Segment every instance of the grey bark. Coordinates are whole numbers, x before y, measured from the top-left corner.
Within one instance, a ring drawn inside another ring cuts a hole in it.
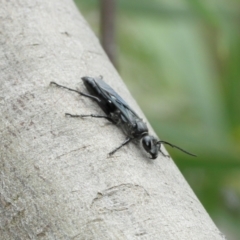
[[[223,239],[222,235],[216,227],[171,159],[160,157],[155,161],[150,160],[133,144],[129,144],[109,159],[106,154],[120,144],[125,138],[120,129],[101,119],[80,119],[66,118],[63,113],[68,112],[77,114],[102,113],[95,103],[76,94],[49,85],[51,80],[74,88],[78,86],[81,90],[85,89],[80,79],[83,75],[94,76],[103,75],[106,81],[116,89],[130,104],[145,119],[115,70],[101,48],[97,39],[71,0],[28,0],[14,1],[1,0],[0,16],[1,22],[0,29],[0,107],[1,111],[0,134],[0,239],[152,239]]]

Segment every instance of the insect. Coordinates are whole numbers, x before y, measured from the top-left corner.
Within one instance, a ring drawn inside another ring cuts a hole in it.
[[[193,156],[197,156],[190,153],[168,142],[159,140],[156,137],[149,135],[147,125],[143,121],[127,103],[106,83],[104,81],[102,76],[95,78],[85,76],[81,78],[90,94],[84,93],[74,89],[69,88],[53,82],[49,83],[58,87],[66,89],[77,93],[85,97],[87,97],[97,102],[97,103],[106,115],[97,115],[93,114],[85,115],[83,114],[79,115],[75,115],[68,113],[64,114],[71,117],[79,117],[84,118],[88,117],[99,118],[104,118],[117,125],[120,126],[127,137],[123,143],[118,147],[109,153],[109,156],[113,154],[125,145],[126,145],[132,141],[136,140],[140,141],[145,151],[151,155],[151,159],[157,159],[159,151],[164,157],[170,157],[164,154],[161,150],[161,144],[165,144],[178,149],[187,154]]]

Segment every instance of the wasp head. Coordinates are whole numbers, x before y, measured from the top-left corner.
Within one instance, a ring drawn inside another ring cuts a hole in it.
[[[158,153],[160,145],[158,142],[158,140],[154,137],[149,135],[145,135],[142,139],[142,143],[143,147],[147,153],[148,152],[150,154],[152,159],[156,159],[158,157]]]

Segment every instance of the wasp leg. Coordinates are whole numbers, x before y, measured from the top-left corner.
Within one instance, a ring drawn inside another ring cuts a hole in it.
[[[165,154],[160,150],[162,149],[159,149],[159,152],[165,157],[171,158],[170,157],[170,156]]]
[[[112,155],[118,150],[125,145],[129,143],[132,139],[131,138],[127,138],[121,145],[109,153],[110,157]]]
[[[75,117],[82,117],[80,118],[89,117],[100,118],[104,118],[110,121],[112,121],[111,117],[100,115],[96,115],[92,114],[86,115],[80,114],[82,115],[74,115],[69,113],[65,113],[66,116]]]
[[[84,93],[81,92],[74,89],[69,88],[62,85],[58,84],[55,82],[50,82],[50,84],[56,85],[58,87],[66,89],[70,91],[76,92],[77,93],[81,95],[92,99],[98,102],[100,102],[102,101],[98,98],[92,95],[91,95]]]

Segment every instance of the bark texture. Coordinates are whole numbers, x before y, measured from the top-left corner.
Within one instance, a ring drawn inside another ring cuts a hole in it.
[[[79,77],[86,75],[91,76],[103,75],[105,80],[117,90],[144,119],[143,115],[100,46],[99,42],[71,0],[7,0],[0,0],[0,109],[1,113],[0,128],[0,240],[19,239],[105,239],[202,239],[223,239],[222,235],[216,227],[184,179],[172,160],[161,157],[154,161],[150,160],[140,151],[138,146],[129,144],[109,159],[106,154],[120,144],[125,138],[120,129],[101,119],[74,119],[63,116],[65,112],[76,114],[102,113],[94,102],[78,95],[49,85],[51,80],[73,88],[78,86],[82,91],[86,91]]]

